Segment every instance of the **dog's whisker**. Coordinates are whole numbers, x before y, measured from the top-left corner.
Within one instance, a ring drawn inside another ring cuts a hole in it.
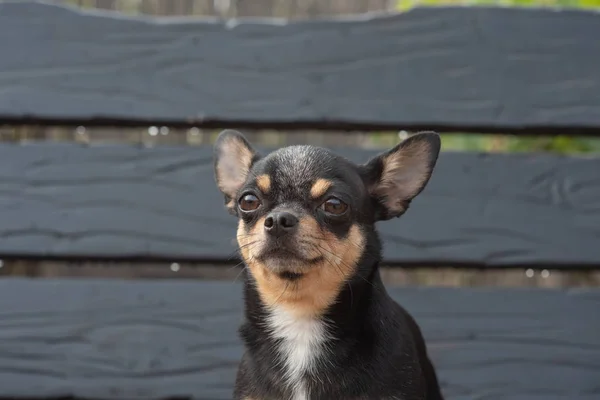
[[[290,283],[290,281],[286,281],[286,283],[282,292],[276,299],[275,302],[274,300],[275,305],[279,303],[279,301],[283,295],[284,295],[288,288]]]
[[[362,251],[363,253],[371,256],[375,258],[375,259],[379,259],[381,255],[374,253],[370,252],[365,248],[363,248]],[[327,241],[327,238],[314,236],[310,235],[306,236],[314,240],[321,241]],[[363,247],[358,244],[351,241],[347,242],[355,248],[359,248]]]
[[[228,272],[229,271],[238,267],[242,265],[244,265],[244,261],[242,260],[241,262],[237,263],[238,264],[231,266],[233,267],[228,268]]]
[[[353,292],[352,287],[350,283],[347,279],[347,278],[339,266],[333,263],[328,257],[324,257],[325,260],[333,267],[339,272],[341,278],[342,278],[349,289],[350,293],[351,301],[351,309],[353,306]]]
[[[260,242],[260,240],[259,240],[252,242],[244,244],[245,245],[240,245],[232,252],[230,254],[227,259],[228,260],[230,260],[237,255],[240,255],[240,250],[244,248]]]
[[[243,265],[244,263],[242,262],[243,268],[241,268],[240,272],[237,274],[233,281],[233,283],[236,283],[241,274],[245,271],[247,267],[244,265]]]
[[[351,270],[353,269],[346,263],[344,261],[341,257],[335,254],[329,250],[317,244],[318,247],[327,252],[332,256],[336,257],[341,264],[345,267]],[[368,280],[361,275],[358,275],[360,278],[372,287],[376,289],[377,289],[373,284],[373,283]]]
[[[241,249],[255,244],[260,242],[260,240],[255,240],[255,241],[247,243],[245,243],[242,245],[238,246],[238,249]]]

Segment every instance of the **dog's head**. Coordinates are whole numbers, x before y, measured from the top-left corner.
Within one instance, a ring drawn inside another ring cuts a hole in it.
[[[368,235],[375,235],[374,222],[400,216],[406,211],[412,199],[420,193],[428,181],[436,162],[440,148],[440,139],[437,134],[430,132],[413,135],[396,146],[359,166],[324,148],[309,146],[292,146],[283,148],[261,157],[238,131],[226,130],[220,134],[215,145],[215,173],[217,185],[224,195],[227,209],[239,218],[237,237],[241,255],[257,285],[262,300],[268,305],[284,304],[303,314],[320,314],[333,302],[343,286],[357,272],[357,267],[367,255],[381,257],[367,251]]]

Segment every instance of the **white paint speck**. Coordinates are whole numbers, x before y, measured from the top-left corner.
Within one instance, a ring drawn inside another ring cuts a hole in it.
[[[533,278],[533,277],[535,273],[533,269],[527,269],[525,273],[525,275],[529,278]]]
[[[550,271],[546,269],[545,269],[541,271],[541,277],[545,279],[549,277],[550,275]]]
[[[159,132],[159,130],[156,126],[152,126],[148,128],[148,131],[149,135],[153,136],[157,136]]]
[[[170,266],[171,271],[176,272],[178,272],[180,269],[180,265],[177,263],[172,263]]]

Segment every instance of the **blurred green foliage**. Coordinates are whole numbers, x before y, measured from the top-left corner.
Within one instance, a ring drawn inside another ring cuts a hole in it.
[[[542,136],[538,137],[505,135],[492,135],[474,134],[448,133],[443,135],[443,146],[444,150],[482,151],[489,152],[548,152],[560,154],[595,153],[600,153],[600,139],[587,137],[565,136]]]
[[[398,0],[396,3],[396,8],[401,11],[407,10],[416,6],[428,6],[455,5],[476,6],[481,5],[486,6],[493,5],[523,7],[568,7],[575,8],[600,9],[600,0]]]

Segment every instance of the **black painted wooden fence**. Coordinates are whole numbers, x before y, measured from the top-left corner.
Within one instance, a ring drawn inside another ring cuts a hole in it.
[[[76,396],[83,399],[159,399],[191,397],[202,400],[230,400],[235,372],[242,350],[237,334],[241,313],[241,285],[228,282],[141,281],[63,280],[42,281],[38,280],[0,279],[0,303],[12,305],[0,313],[0,397],[22,399]],[[600,340],[597,334],[599,323],[594,318],[600,305],[600,291],[564,291],[525,289],[491,289],[398,288],[390,290],[393,297],[409,309],[423,328],[430,351],[438,369],[444,392],[448,399],[525,399],[596,400],[599,392],[597,379],[600,368]]]
[[[278,21],[165,20],[77,10],[38,2],[0,2],[0,123],[145,126],[150,125],[340,130],[425,129],[521,133],[600,134],[600,16],[597,12],[446,7],[414,10],[409,13],[286,23]],[[0,291],[0,399],[20,399],[69,397],[103,399],[229,399],[241,348],[235,332],[241,315],[241,287],[232,283],[2,279]],[[227,261],[233,253],[234,221],[225,212],[213,182],[210,148],[59,144],[53,142],[38,144],[0,144],[0,258],[71,259]],[[401,220],[382,224],[388,263],[490,267],[544,266],[567,269],[600,267],[600,159],[533,154],[518,155],[443,153],[430,185]],[[596,399],[600,394],[599,290],[465,289],[392,289],[393,296],[414,313],[425,332],[447,399]],[[374,154],[372,150],[340,149],[357,162]]]
[[[3,184],[0,190],[0,255],[18,258],[149,260],[212,262],[236,260],[234,241],[237,220],[224,210],[222,197],[216,188],[213,176],[212,151],[210,147],[166,147],[144,148],[112,145],[86,146],[71,144],[0,145],[1,177]],[[451,266],[591,268],[600,265],[600,214],[598,210],[600,160],[548,155],[511,154],[493,155],[443,153],[429,186],[413,203],[409,212],[401,219],[379,224],[385,243],[385,262],[406,265],[447,265]],[[357,161],[366,161],[375,151],[345,148],[342,153]]]
[[[170,22],[146,17],[115,17],[108,13],[79,12],[72,9],[21,1],[0,4],[0,66],[3,95],[0,99],[0,121],[79,124],[162,125],[189,125],[209,127],[313,128],[320,129],[421,129],[547,133],[598,133],[600,129],[600,99],[598,95],[598,72],[600,68],[600,14],[595,12],[476,7],[448,7],[417,9],[401,14],[284,23],[266,20],[231,21],[174,19]]]

